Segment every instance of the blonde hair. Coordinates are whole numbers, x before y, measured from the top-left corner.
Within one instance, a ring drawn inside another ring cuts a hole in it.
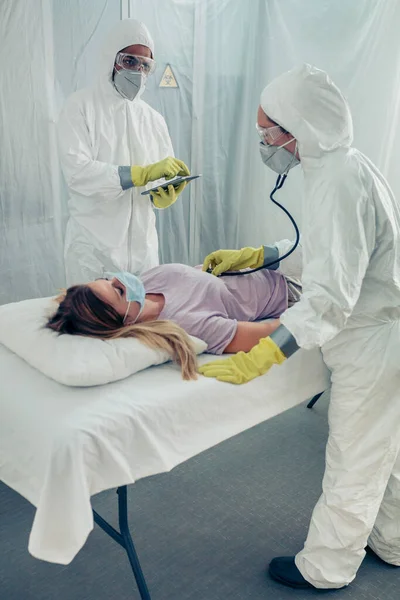
[[[122,316],[110,305],[99,298],[88,285],[75,285],[62,293],[56,300],[60,304],[45,326],[61,334],[80,335],[104,339],[112,339],[132,337],[155,349],[166,350],[174,361],[180,365],[183,379],[188,380],[197,379],[197,361],[194,347],[189,337],[183,329],[171,321],[165,320],[160,320],[124,325]]]

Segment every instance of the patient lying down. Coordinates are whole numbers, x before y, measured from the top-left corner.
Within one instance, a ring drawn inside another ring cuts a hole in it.
[[[72,286],[58,299],[59,305],[57,311],[48,321],[47,327],[60,333],[111,339],[122,337],[133,337],[154,348],[167,350],[181,367],[183,379],[196,379],[196,357],[188,334],[202,339],[208,346],[207,352],[214,354],[248,352],[260,339],[269,335],[278,327],[280,315],[299,298],[301,288],[298,282],[289,279],[278,271],[263,270],[243,276],[223,276],[218,278],[197,268],[179,264],[167,264],[153,268],[140,276],[145,292],[145,300],[141,311],[139,302],[127,303],[124,285],[115,277],[109,280],[101,279],[86,284]],[[259,319],[274,319],[268,322],[260,322]]]

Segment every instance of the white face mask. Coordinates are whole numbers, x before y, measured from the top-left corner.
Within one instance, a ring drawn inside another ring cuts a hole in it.
[[[294,155],[285,148],[285,146],[292,142],[296,138],[293,138],[281,146],[274,146],[262,143],[260,143],[260,152],[263,163],[277,173],[282,175],[286,173],[291,169],[299,164],[300,160],[296,157],[297,149],[297,143],[296,143]]]
[[[126,70],[126,69],[115,70],[114,77],[114,85],[121,96],[131,101],[141,96],[144,91],[146,82],[146,76],[142,72]]]

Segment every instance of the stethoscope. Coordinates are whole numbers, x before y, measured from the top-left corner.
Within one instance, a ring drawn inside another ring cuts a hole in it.
[[[282,256],[275,260],[254,269],[243,271],[231,271],[222,273],[221,276],[235,276],[251,274],[264,269],[268,269],[272,266],[282,261],[288,257],[294,252],[298,245],[300,240],[300,234],[299,229],[295,220],[288,210],[283,206],[274,198],[274,194],[283,187],[287,177],[289,169],[286,173],[278,175],[275,186],[269,196],[270,200],[282,210],[289,218],[295,230],[296,236],[295,242],[292,248]],[[211,273],[212,269],[208,269],[207,272]]]

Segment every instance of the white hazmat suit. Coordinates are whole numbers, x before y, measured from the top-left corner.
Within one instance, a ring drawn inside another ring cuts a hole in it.
[[[100,74],[94,85],[76,92],[69,97],[62,112],[58,126],[60,158],[69,193],[69,207],[70,217],[67,227],[65,245],[65,259],[67,284],[82,283],[102,276],[105,271],[128,271],[136,274],[158,265],[158,241],[152,204],[149,196],[140,196],[145,187],[122,190],[118,167],[135,165],[144,166],[173,155],[172,144],[164,118],[139,97],[131,101],[123,98],[115,88],[112,79],[116,54],[122,49],[135,44],[140,44],[149,48],[154,56],[154,45],[146,26],[133,19],[126,19],[118,23],[107,38],[101,57]]]
[[[314,510],[305,547],[296,557],[295,563],[305,579],[317,588],[339,588],[352,582],[364,557],[367,542],[382,559],[394,565],[400,564],[400,209],[386,181],[378,170],[362,153],[351,147],[353,136],[350,111],[341,93],[324,72],[307,65],[282,75],[266,87],[261,98],[261,106],[266,115],[290,132],[297,139],[305,183],[303,209],[303,294],[301,299],[280,318],[302,348],[321,347],[324,359],[331,372],[331,396],[329,412],[329,434],[322,494]]]

